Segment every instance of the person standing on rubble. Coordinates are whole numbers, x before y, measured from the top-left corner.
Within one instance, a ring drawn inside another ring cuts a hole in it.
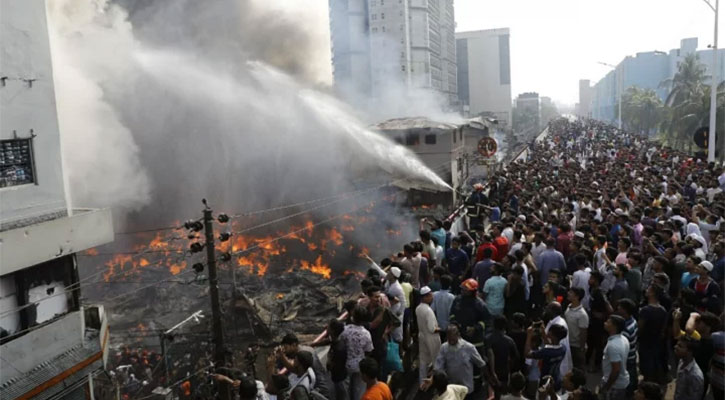
[[[388,308],[382,306],[379,300],[381,288],[374,286],[368,289],[368,296],[371,300],[367,310],[369,314],[370,318],[367,328],[371,335],[374,349],[371,355],[377,361],[379,365],[383,365],[387,354],[388,334],[390,330],[394,328],[397,324]]]
[[[391,267],[386,277],[387,281],[385,291],[391,303],[390,311],[393,315],[400,323],[392,332],[392,336],[393,340],[399,343],[403,341],[403,327],[404,313],[407,306],[404,292],[402,287],[398,280],[400,277],[402,272],[399,267]]]
[[[319,358],[312,347],[301,345],[297,336],[293,333],[287,333],[283,338],[281,342],[281,347],[277,353],[278,362],[284,367],[291,371],[292,369],[296,355],[301,351],[309,352],[312,356],[312,369],[314,373],[314,381],[313,388],[325,396],[329,398],[331,391],[331,384],[329,380],[329,375]]]
[[[439,335],[440,329],[437,322],[435,314],[430,305],[433,301],[433,293],[429,287],[425,286],[420,290],[421,302],[416,309],[416,315],[418,327],[419,383],[421,385],[428,374],[428,368],[435,360],[441,345],[441,341]]]
[[[346,326],[339,338],[345,343],[347,351],[346,363],[347,375],[347,386],[349,394],[349,400],[360,400],[365,390],[365,384],[362,378],[360,368],[360,361],[364,359],[367,354],[372,353],[373,349],[373,344],[371,334],[363,325],[368,321],[369,315],[365,308],[358,306],[353,309],[351,323]]]
[[[410,274],[411,278],[410,283],[415,289],[420,287],[419,279],[420,265],[422,258],[422,256],[417,252],[412,244],[405,244],[403,248],[404,257],[399,262],[401,266],[402,270]]]

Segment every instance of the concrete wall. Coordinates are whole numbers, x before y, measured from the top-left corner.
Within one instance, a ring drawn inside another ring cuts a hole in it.
[[[466,55],[459,56],[459,60],[467,61],[466,65],[458,65],[458,74],[468,78],[461,81],[459,85],[467,85],[467,91],[459,88],[459,92],[468,94],[461,101],[467,101],[470,108],[470,115],[474,116],[484,112],[494,113],[497,118],[511,125],[511,110],[512,104],[509,50],[507,46],[509,34],[509,28],[496,29],[456,33],[459,50],[467,51]]]
[[[453,0],[330,0],[330,23],[332,43],[333,74],[336,88],[345,99],[355,104],[360,102],[360,97],[368,97],[374,101],[375,97],[400,88],[429,88],[444,94],[451,104],[457,101],[457,90],[454,33]]]
[[[62,256],[80,251],[113,241],[114,237],[111,212],[107,209],[102,210],[75,210],[73,217],[61,218],[34,225],[0,232],[0,276]]]
[[[27,372],[42,362],[50,359],[82,343],[83,335],[83,311],[77,311],[68,314],[54,322],[30,332],[18,338],[0,346],[0,352],[2,356],[0,360],[0,375],[3,381]]]
[[[36,183],[0,189],[0,224],[15,220],[29,218],[66,209],[66,205],[62,168],[59,133],[56,110],[45,6],[45,0],[0,0],[0,69],[2,76],[6,78],[0,86],[0,139],[11,139],[16,135],[21,138],[31,137],[31,130],[36,137],[33,141]]]
[[[370,46],[368,34],[368,9],[366,0],[330,0],[330,22],[332,57],[333,75],[336,90],[349,101],[370,94],[371,88],[370,53]]]

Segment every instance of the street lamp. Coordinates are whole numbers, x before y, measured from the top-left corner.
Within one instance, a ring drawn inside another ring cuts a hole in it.
[[[622,101],[623,83],[623,79],[622,75],[624,70],[622,68],[622,74],[617,72],[617,66],[608,63],[602,62],[597,62],[600,64],[611,68],[614,70],[617,77],[618,85],[618,90],[617,88],[618,94],[618,128],[621,132],[622,128]]]
[[[719,5],[719,0],[715,0],[715,6],[708,0],[703,0],[712,10],[715,14],[714,25],[714,40],[712,48],[713,52],[713,58],[711,78],[711,92],[710,113],[709,124],[708,147],[708,162],[715,162],[716,131],[716,103],[718,76],[718,70],[717,63],[718,59],[717,55],[718,43],[718,27]]]

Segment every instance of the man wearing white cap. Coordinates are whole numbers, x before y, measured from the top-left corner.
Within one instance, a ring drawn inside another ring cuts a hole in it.
[[[392,266],[389,271],[386,277],[387,281],[385,291],[386,295],[391,299],[391,306],[390,310],[394,316],[398,319],[400,323],[392,332],[392,336],[395,341],[399,343],[403,340],[403,320],[404,312],[407,307],[406,301],[403,289],[398,280],[402,272],[400,268],[396,266]]]
[[[418,327],[419,359],[419,369],[420,385],[427,376],[429,366],[435,361],[441,346],[441,342],[439,334],[440,330],[438,326],[435,314],[430,306],[433,300],[433,295],[432,291],[427,285],[420,289],[421,303],[416,309],[416,314]]]

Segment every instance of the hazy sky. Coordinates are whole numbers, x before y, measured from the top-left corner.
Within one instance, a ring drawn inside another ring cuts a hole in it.
[[[714,14],[703,0],[455,0],[455,17],[458,31],[463,31],[507,27],[511,29],[512,96],[527,91],[536,91],[559,102],[573,104],[578,101],[578,79],[591,79],[593,84],[610,70],[598,64],[598,60],[616,65],[627,55],[654,50],[667,51],[678,46],[682,38],[695,37],[699,39],[698,48],[703,49],[713,41]],[[719,47],[725,47],[723,18],[725,5],[723,0],[720,7],[720,20]]]

